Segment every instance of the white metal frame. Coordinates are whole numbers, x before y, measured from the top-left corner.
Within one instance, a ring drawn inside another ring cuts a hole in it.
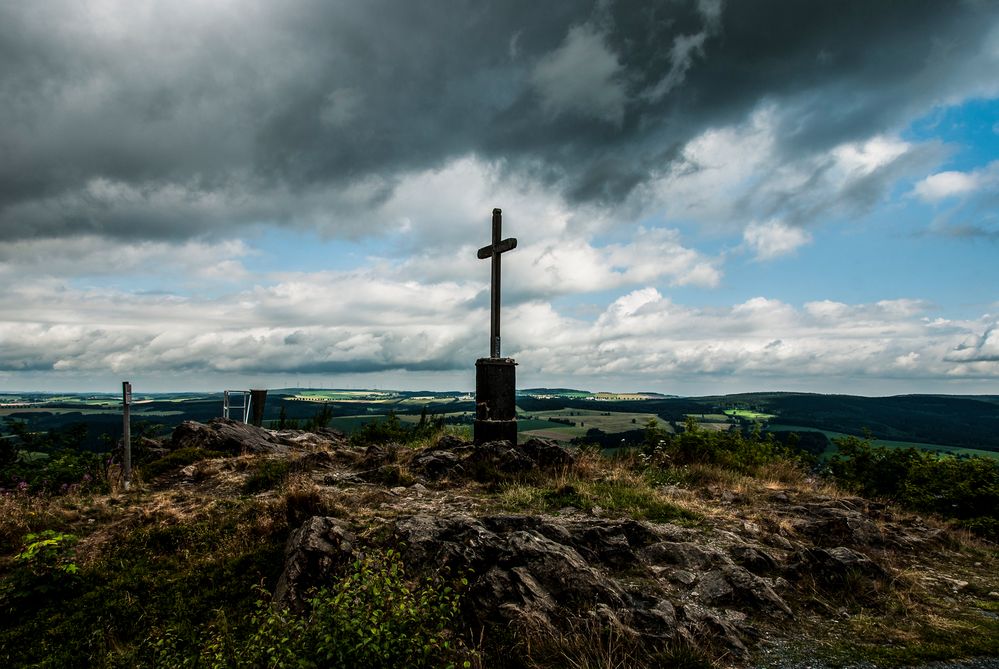
[[[233,410],[242,410],[242,422],[245,424],[249,422],[251,407],[251,394],[249,390],[225,390],[223,396],[223,418],[230,419],[230,412]],[[238,403],[233,402],[237,398],[242,401]]]

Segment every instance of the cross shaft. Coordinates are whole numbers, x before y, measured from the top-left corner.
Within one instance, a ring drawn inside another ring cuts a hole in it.
[[[500,296],[501,270],[500,257],[502,253],[515,249],[517,245],[516,238],[501,239],[502,210],[494,207],[492,214],[492,243],[478,250],[477,255],[479,259],[491,258],[491,314],[490,337],[490,358],[500,358]]]

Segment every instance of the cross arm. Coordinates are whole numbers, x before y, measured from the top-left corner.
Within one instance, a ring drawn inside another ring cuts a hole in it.
[[[486,259],[491,257],[495,253],[503,253],[515,249],[517,246],[517,238],[509,238],[499,242],[496,244],[483,247],[478,250],[477,255],[478,259]]]

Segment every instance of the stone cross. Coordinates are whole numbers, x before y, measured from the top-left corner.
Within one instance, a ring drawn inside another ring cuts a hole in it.
[[[501,279],[500,254],[515,249],[517,245],[516,238],[501,239],[501,225],[502,213],[500,208],[494,208],[492,214],[492,244],[478,249],[477,256],[480,259],[492,258],[491,285],[491,316],[490,339],[490,358],[500,358],[500,283]]]

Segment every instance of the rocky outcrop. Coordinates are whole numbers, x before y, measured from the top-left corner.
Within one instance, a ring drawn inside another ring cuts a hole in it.
[[[417,571],[448,568],[452,574],[465,574],[471,583],[464,599],[466,625],[473,630],[488,626],[530,627],[552,633],[567,633],[577,621],[597,619],[650,642],[676,641],[723,644],[726,652],[745,653],[747,639],[754,635],[747,616],[760,611],[787,616],[791,610],[774,589],[774,581],[738,564],[725,549],[679,540],[691,532],[679,527],[628,520],[580,519],[522,515],[492,515],[488,516],[415,514],[396,518],[379,533],[392,536],[386,544],[399,548],[408,567]],[[357,549],[355,540],[341,520],[314,517],[291,537],[277,597],[294,606],[309,587],[326,578]],[[744,546],[734,552],[750,564],[770,570],[779,562],[761,547]]]
[[[452,438],[444,438],[436,445],[417,454],[410,462],[410,471],[432,481],[444,478],[459,479],[491,480],[498,477],[521,475],[532,472],[549,471],[570,467],[574,461],[572,454],[565,448],[549,441],[533,438],[522,444],[513,444],[508,441],[494,441],[475,445]]]
[[[317,504],[288,519],[301,524],[287,542],[284,570],[275,589],[275,601],[300,611],[313,590],[344,575],[361,555],[390,548],[398,550],[411,577],[434,573],[467,578],[459,626],[474,639],[484,630],[502,629],[540,639],[567,638],[581,629],[612,630],[630,643],[656,648],[694,644],[712,656],[747,659],[757,641],[805,612],[819,591],[824,601],[857,601],[885,590],[893,577],[877,560],[892,548],[932,545],[940,532],[911,519],[897,523],[886,507],[857,498],[837,498],[779,490],[755,502],[749,495],[721,494],[720,503],[735,512],[717,516],[714,524],[695,528],[623,518],[614,519],[568,507],[553,515],[503,514],[467,494],[483,487],[472,485],[455,494],[462,481],[492,482],[510,480],[554,486],[550,475],[573,467],[572,452],[544,439],[517,445],[499,440],[476,446],[453,437],[443,437],[435,446],[416,452],[393,442],[351,449],[342,435],[271,431],[219,419],[208,424],[186,422],[173,434],[174,446],[243,453],[282,453],[291,448],[292,470],[307,473],[325,486],[362,489],[369,510],[378,510],[364,520],[309,515],[325,511]],[[737,507],[752,504],[765,505],[767,512],[740,517]],[[675,488],[671,494],[690,494]]]
[[[356,548],[356,539],[345,523],[335,518],[315,516],[309,519],[289,537],[283,572],[276,586],[274,596],[275,600],[295,610],[301,610],[310,590],[327,582],[353,559]]]
[[[317,432],[308,432],[296,430],[274,431],[223,418],[214,418],[206,424],[195,421],[185,421],[174,430],[171,441],[172,448],[197,448],[231,454],[262,454],[287,453],[290,449],[307,450],[325,449],[346,445],[346,437],[336,430],[324,429]]]
[[[188,448],[198,448],[226,453],[283,453],[288,451],[288,447],[270,431],[247,424],[223,418],[216,418],[205,424],[194,421],[184,421],[173,431],[172,443],[173,449]]]
[[[884,505],[855,497],[822,499],[799,505],[790,505],[781,512],[790,519],[790,525],[797,534],[807,539],[816,546],[827,548],[845,547],[886,549],[913,548],[939,542],[941,531],[916,524],[903,525],[898,523],[888,522],[891,518]]]
[[[867,579],[871,581],[886,581],[889,577],[888,573],[879,565],[865,555],[846,547],[837,547],[829,549],[810,547],[798,551],[790,558],[788,572],[795,577],[812,579],[821,586],[836,587],[855,585],[859,579]]]

